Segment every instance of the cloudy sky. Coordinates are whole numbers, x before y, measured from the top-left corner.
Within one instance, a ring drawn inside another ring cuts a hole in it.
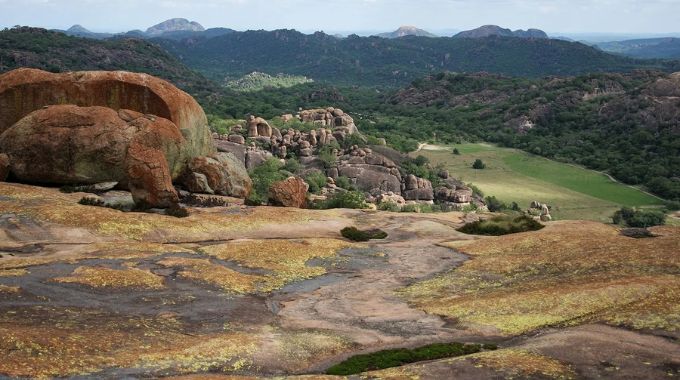
[[[327,32],[392,30],[401,25],[414,25],[434,31],[470,29],[485,24],[495,24],[515,29],[538,28],[554,33],[663,33],[680,32],[680,0],[438,0],[177,0],[0,0],[0,27],[27,25],[51,28],[67,28],[74,24],[81,24],[90,30],[114,32],[142,29],[169,18],[182,17],[197,21],[207,27],[225,26],[239,30],[293,28],[304,31],[322,30]]]

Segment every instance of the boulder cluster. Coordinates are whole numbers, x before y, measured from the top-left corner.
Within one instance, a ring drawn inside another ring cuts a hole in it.
[[[527,211],[527,214],[534,216],[537,219],[544,222],[548,222],[552,220],[552,217],[550,213],[551,207],[546,204],[542,203],[538,201],[532,201],[530,207]]]
[[[163,80],[144,74],[96,71],[55,74],[35,69],[18,69],[0,76],[0,180],[11,176],[20,182],[62,185],[90,185],[106,182],[117,182],[117,186],[131,191],[135,203],[140,206],[162,208],[173,207],[180,201],[174,182],[202,192],[245,197],[252,186],[245,170],[238,160],[216,154],[204,111],[192,97]]]

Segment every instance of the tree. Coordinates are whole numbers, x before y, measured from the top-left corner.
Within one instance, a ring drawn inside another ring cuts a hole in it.
[[[481,159],[476,159],[472,166],[473,169],[481,170],[486,168],[486,166]]]

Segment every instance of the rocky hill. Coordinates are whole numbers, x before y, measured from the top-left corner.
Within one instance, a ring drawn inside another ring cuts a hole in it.
[[[518,30],[514,31],[494,25],[486,25],[475,29],[461,32],[454,36],[456,38],[483,38],[495,36],[498,37],[506,37],[529,38],[547,39],[548,35],[543,31],[538,29]]]
[[[400,26],[396,31],[378,34],[377,36],[383,38],[388,38],[390,39],[395,38],[399,38],[407,36],[429,37],[434,38],[439,36],[434,34],[418,28],[414,26]]]
[[[154,37],[162,35],[166,33],[179,32],[202,32],[206,29],[200,24],[194,21],[190,21],[186,19],[182,18],[173,18],[165,21],[151,27],[146,30],[146,34],[151,37]]]
[[[55,72],[86,70],[122,70],[143,72],[166,79],[192,92],[196,92],[211,88],[211,84],[204,78],[155,45],[143,40],[122,38],[104,41],[68,36],[58,32],[35,28],[22,27],[0,31],[0,73],[21,67],[35,68]]]
[[[422,76],[445,70],[460,72],[474,72],[483,71],[515,76],[538,77],[549,75],[573,75],[587,72],[628,71],[643,67],[665,69],[677,64],[638,60],[612,55],[582,44],[548,39],[503,37],[469,38],[437,38],[415,37],[390,39],[353,36],[341,39],[321,33],[306,35],[293,30],[235,32],[213,38],[192,38],[181,40],[157,39],[153,40],[189,66],[216,80],[222,81],[226,77],[242,76],[254,71],[282,73],[307,76],[315,80],[344,84],[391,86],[404,85]]]

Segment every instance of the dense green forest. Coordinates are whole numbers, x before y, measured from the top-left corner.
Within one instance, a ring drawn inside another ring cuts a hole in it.
[[[608,54],[583,44],[549,39],[527,39],[507,37],[467,38],[435,38],[410,36],[396,39],[352,36],[342,39],[319,32],[308,36],[293,30],[253,31],[231,33],[213,38],[193,38],[181,40],[153,39],[189,66],[217,81],[222,81],[225,76],[244,75],[254,71],[301,75],[335,84],[356,85],[402,86],[420,77],[442,71],[469,72],[483,71],[515,76],[538,77],[549,75],[575,75],[590,72],[611,72],[628,71],[638,68],[653,68],[671,71],[680,71],[679,63],[659,61],[644,61]]]
[[[680,83],[660,72],[638,71],[632,74],[591,74],[569,78],[523,79],[484,74],[469,75],[442,73],[418,80],[403,90],[390,90],[362,87],[334,87],[317,83],[289,88],[237,94],[226,92],[221,98],[205,103],[208,112],[227,118],[239,118],[250,112],[269,118],[293,112],[298,108],[333,105],[350,111],[362,131],[388,140],[390,144],[404,151],[414,150],[420,140],[444,143],[486,141],[517,148],[542,156],[607,172],[623,182],[635,185],[644,185],[651,191],[668,199],[680,200],[680,106],[677,99],[664,92],[668,85],[680,92]]]
[[[193,93],[207,92],[215,86],[201,75],[190,69],[156,45],[140,39],[123,39],[101,40],[68,36],[61,33],[38,28],[20,27],[0,31],[0,73],[21,67],[37,68],[53,72],[80,70],[123,70],[146,73],[166,79]]]

